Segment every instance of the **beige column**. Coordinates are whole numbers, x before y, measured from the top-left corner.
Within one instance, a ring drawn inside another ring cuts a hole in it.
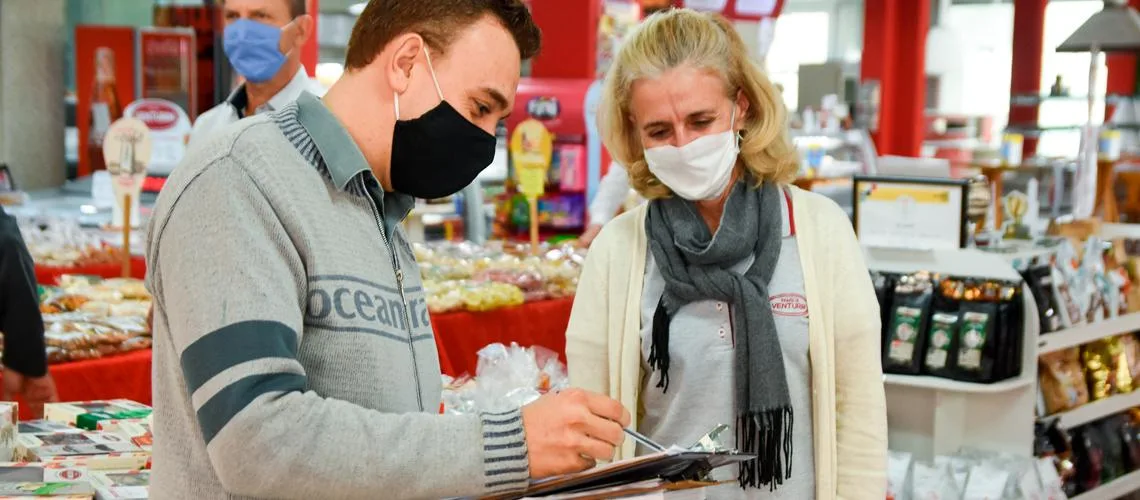
[[[64,78],[63,57],[65,37],[65,0],[0,0],[0,163],[8,164],[17,183],[26,191],[61,186],[65,179],[64,136]]]

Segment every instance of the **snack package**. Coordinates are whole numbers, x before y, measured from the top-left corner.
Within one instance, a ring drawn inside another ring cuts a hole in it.
[[[1102,477],[1104,466],[1104,451],[1098,440],[1094,439],[1089,427],[1085,426],[1075,429],[1071,432],[1073,445],[1073,462],[1075,469],[1075,474],[1073,480],[1075,487],[1073,493],[1077,494],[1092,490],[1102,485]]]
[[[1122,335],[1119,338],[1124,354],[1130,376],[1134,380],[1140,376],[1140,340],[1138,340],[1135,333]]]
[[[925,372],[932,375],[941,376],[948,376],[953,372],[948,369],[956,361],[958,342],[958,326],[959,318],[957,314],[942,312],[935,312],[931,318],[927,352],[924,363]]]
[[[59,464],[28,462],[8,462],[0,464],[0,483],[47,482],[88,482],[90,478],[88,470],[84,467],[72,467]]]
[[[59,432],[82,432],[82,430],[62,423],[45,420],[32,420],[18,423],[18,434],[36,435],[45,434],[51,434]]]
[[[956,500],[961,498],[961,494],[950,470],[946,467],[931,466],[916,461],[913,469],[912,492],[911,498],[915,500]]]
[[[1103,483],[1111,482],[1127,473],[1125,466],[1127,452],[1124,448],[1124,444],[1120,437],[1126,417],[1122,415],[1113,415],[1086,425],[1086,431],[1094,445],[1100,445],[1103,455],[1103,465],[1101,479]]]
[[[533,401],[548,391],[568,388],[569,382],[565,368],[556,353],[539,346],[524,348],[512,343],[510,347],[495,343],[488,345],[479,351],[476,377],[472,380],[462,378],[445,387],[443,398],[446,414],[466,414],[482,412],[500,412],[520,407]]]
[[[14,402],[0,402],[0,462],[6,462],[14,459],[18,426],[18,405]]]
[[[923,357],[926,347],[926,335],[933,290],[932,277],[927,273],[917,273],[901,277],[895,291],[891,310],[892,314],[883,356],[883,370],[888,373],[909,374],[921,374]]]
[[[1039,377],[1041,391],[1045,406],[1045,416],[1075,408],[1089,402],[1089,390],[1081,364],[1080,348],[1074,347],[1041,355],[1039,359],[1040,371]]]
[[[1112,372],[1111,367],[1111,356],[1109,352],[1107,343],[1103,341],[1096,341],[1085,345],[1081,348],[1082,360],[1084,366],[1086,379],[1089,387],[1090,400],[1096,401],[1106,398],[1114,394],[1114,389],[1111,383]]]
[[[150,471],[131,471],[127,472],[97,472],[92,474],[92,483],[95,487],[97,500],[145,500],[149,498],[149,491]]]
[[[1003,498],[1010,476],[1007,471],[981,465],[976,465],[970,469],[965,488],[961,500],[993,500]]]
[[[74,426],[78,425],[79,417],[84,414],[97,413],[107,416],[121,414],[132,415],[126,418],[137,418],[144,417],[152,411],[151,407],[132,401],[124,399],[115,400],[91,401],[44,404],[44,419]]]
[[[1052,269],[1052,276],[1054,300],[1059,306],[1060,319],[1064,328],[1069,328],[1084,323],[1084,316],[1080,307],[1073,295],[1073,291],[1070,287],[1069,278],[1066,272],[1062,270],[1062,265],[1060,256],[1058,256],[1058,262]]]
[[[971,465],[971,461],[963,457],[953,457],[939,456],[935,458],[935,466],[938,468],[944,468],[950,473],[954,480],[957,491],[961,492],[965,489]]]
[[[992,380],[995,360],[994,353],[996,349],[994,342],[994,336],[997,308],[996,304],[988,303],[965,303],[962,307],[961,321],[959,331],[959,349],[956,367],[962,378],[980,382]]]
[[[89,500],[93,498],[94,489],[89,483],[55,482],[24,482],[22,483],[0,483],[0,500],[10,499],[15,500],[26,500],[31,497],[54,499]]]
[[[1064,328],[1060,310],[1054,290],[1052,268],[1047,264],[1037,264],[1029,268],[1024,274],[1027,283],[1035,300],[1037,306],[1041,328],[1041,335],[1057,331]]]
[[[1051,458],[1041,458],[1036,460],[1035,465],[1035,469],[1038,475],[1041,485],[1044,498],[1048,500],[1066,500],[1068,496],[1063,489],[1063,481],[1057,470],[1054,460]]]
[[[1110,381],[1115,393],[1127,393],[1132,392],[1134,388],[1134,384],[1131,372],[1130,363],[1125,346],[1124,337],[1131,337],[1131,335],[1111,337],[1103,340],[1109,359],[1109,367],[1111,372]]]
[[[95,431],[97,432],[65,432],[35,435],[19,435],[16,457],[18,461],[40,462],[74,466],[85,466],[90,470],[135,470],[144,468],[149,462],[150,454],[132,443],[126,438],[114,434]]]
[[[903,452],[889,451],[888,460],[888,488],[886,500],[908,500],[906,494],[909,490],[908,485],[912,460],[912,455],[907,452]]]

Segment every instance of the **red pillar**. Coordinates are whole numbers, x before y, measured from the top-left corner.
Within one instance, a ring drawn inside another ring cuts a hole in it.
[[[318,32],[320,0],[308,0],[307,11],[313,18],[314,22],[312,35],[302,48],[301,55],[301,59],[302,63],[310,77],[315,76],[315,72],[316,66],[319,61],[319,49]]]
[[[597,28],[602,12],[601,0],[546,0],[530,2],[531,10],[536,23],[542,31],[542,50],[532,63],[530,76],[534,78],[593,78],[596,72],[597,40]]]
[[[863,59],[861,65],[862,79],[879,81],[881,97],[878,128],[872,135],[879,153],[886,155],[919,156],[924,133],[925,83],[925,54],[926,36],[929,28],[931,3],[927,1],[903,0],[865,0],[865,9]]]
[[[1042,94],[1041,88],[1043,51],[1053,49],[1044,47],[1044,35],[1045,13],[1048,0],[1014,0],[1014,11],[1011,76],[1011,95],[1028,95],[1037,96]],[[1023,105],[1015,106],[1011,102],[1008,121],[1009,125],[1034,127],[1038,124],[1038,105]],[[1024,141],[1022,157],[1029,158],[1036,152],[1037,137],[1027,136]]]
[[[1107,94],[1111,96],[1116,95],[1131,96],[1136,94],[1137,61],[1135,54],[1125,53],[1109,53],[1106,59],[1108,69],[1107,80]],[[1140,9],[1140,0],[1130,0],[1129,5],[1135,9]],[[1106,119],[1111,117],[1112,104],[1107,105]]]

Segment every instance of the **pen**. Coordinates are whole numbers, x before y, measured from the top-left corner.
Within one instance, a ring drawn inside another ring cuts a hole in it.
[[[664,447],[656,443],[647,437],[629,428],[623,428],[624,431],[636,441],[653,450],[659,452],[665,451]]]

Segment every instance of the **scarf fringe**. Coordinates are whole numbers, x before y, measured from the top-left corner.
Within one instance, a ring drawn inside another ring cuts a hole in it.
[[[794,424],[794,417],[791,406],[757,412],[749,412],[738,417],[738,433],[743,452],[757,454],[757,459],[740,464],[739,482],[742,489],[759,487],[763,485],[769,486],[769,491],[775,491],[791,474],[792,444],[792,431]]]
[[[662,299],[658,305],[653,318],[650,353],[647,361],[652,368],[660,373],[659,380],[655,387],[662,388],[664,393],[668,391],[669,377],[668,371],[670,364],[670,359],[668,350],[671,319]]]

